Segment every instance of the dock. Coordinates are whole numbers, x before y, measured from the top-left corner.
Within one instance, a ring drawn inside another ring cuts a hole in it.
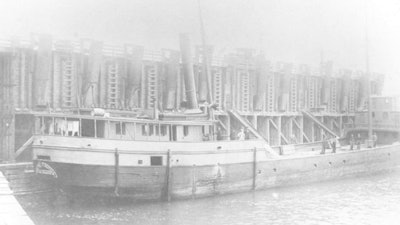
[[[32,225],[34,224],[25,211],[14,196],[13,191],[10,189],[9,184],[2,172],[0,172],[0,225]]]

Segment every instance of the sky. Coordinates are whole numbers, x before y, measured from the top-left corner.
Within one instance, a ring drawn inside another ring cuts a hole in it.
[[[371,71],[386,74],[384,94],[400,95],[400,32],[400,0],[200,0],[206,33],[207,43],[215,46],[217,53],[229,52],[237,48],[253,48],[264,53],[266,58],[274,62],[283,61],[298,64],[305,63],[317,67],[321,60],[332,60],[336,68],[346,68],[356,70],[366,70],[366,24],[368,24],[368,46]],[[144,46],[150,49],[170,48],[179,49],[179,33],[189,33],[194,44],[200,44],[200,28],[197,0],[0,0],[0,37],[15,36],[24,37],[32,33],[46,33],[60,39],[90,38],[113,44],[129,43]]]

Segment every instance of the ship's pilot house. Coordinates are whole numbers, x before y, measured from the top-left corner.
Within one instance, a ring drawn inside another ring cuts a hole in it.
[[[378,139],[378,144],[390,144],[394,142],[399,141],[400,121],[400,98],[398,97],[376,96],[371,97],[372,106],[371,104],[372,120],[372,126],[373,132],[377,135]],[[349,125],[350,130],[347,134],[348,138],[352,133],[356,139],[359,134],[362,139],[366,140],[368,136],[368,110],[356,112],[354,123]]]

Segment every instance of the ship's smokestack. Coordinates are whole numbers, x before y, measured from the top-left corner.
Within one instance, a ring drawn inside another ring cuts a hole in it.
[[[194,77],[193,66],[191,50],[190,40],[188,34],[181,34],[180,37],[180,46],[182,58],[183,71],[184,77],[186,96],[188,103],[188,108],[191,109],[198,109],[198,104],[196,94],[196,89]]]

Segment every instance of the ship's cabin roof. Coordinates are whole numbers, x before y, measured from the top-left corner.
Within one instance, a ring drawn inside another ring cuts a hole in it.
[[[87,115],[47,113],[39,113],[35,115],[35,133],[38,135],[51,135],[77,137],[97,138],[144,141],[181,141],[185,142],[215,140],[214,132],[216,121],[210,120],[157,120],[134,118],[114,117],[110,117]]]

